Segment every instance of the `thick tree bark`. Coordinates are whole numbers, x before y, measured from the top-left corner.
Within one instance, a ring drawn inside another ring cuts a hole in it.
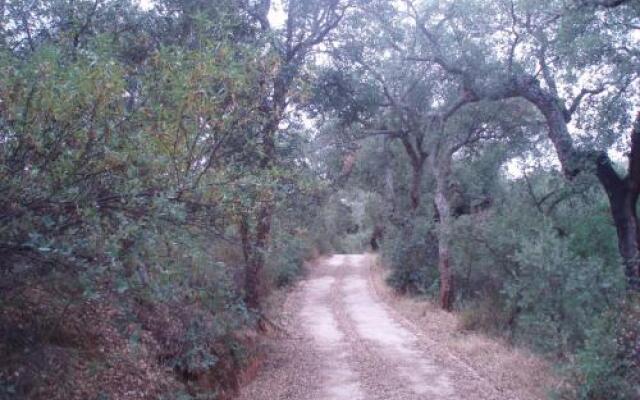
[[[638,198],[638,193],[630,189],[624,183],[616,191],[609,193],[610,207],[617,233],[619,251],[623,259],[625,267],[625,273],[630,288],[636,290],[640,290],[640,271],[638,243],[640,236],[638,229],[638,220],[636,210],[636,206]]]
[[[435,198],[435,204],[438,215],[438,265],[440,280],[440,292],[439,299],[441,308],[447,311],[451,311],[453,307],[455,296],[454,277],[451,268],[451,259],[450,238],[452,227],[452,214],[447,192],[451,175],[451,170],[452,156],[450,152],[446,151],[441,154],[432,156],[432,166],[436,181]]]
[[[240,230],[243,252],[245,263],[245,288],[244,298],[246,306],[251,310],[256,311],[260,310],[261,301],[262,295],[260,282],[265,263],[265,256],[268,249],[269,236],[271,227],[272,213],[272,207],[264,206],[259,210],[258,218],[254,233],[251,229],[248,218],[243,218],[240,224]]]
[[[412,174],[410,194],[411,202],[411,206],[414,211],[419,207],[421,200],[422,181],[424,173],[424,161],[417,163],[412,163]]]
[[[603,152],[597,159],[597,175],[607,194],[609,201],[612,216],[617,233],[619,251],[624,263],[625,271],[629,289],[640,291],[640,228],[637,213],[637,204],[640,191],[640,114],[638,114],[631,135],[631,147],[629,155],[629,165],[627,175],[623,178],[618,174],[607,155]]]

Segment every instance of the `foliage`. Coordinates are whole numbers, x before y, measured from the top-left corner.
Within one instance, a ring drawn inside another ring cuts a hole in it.
[[[561,398],[578,399],[601,399],[610,398],[614,393],[616,399],[633,399],[637,397],[637,386],[640,381],[638,373],[637,340],[638,331],[637,320],[633,322],[628,317],[607,312],[602,314],[592,322],[592,326],[587,330],[587,337],[585,345],[577,354],[575,363],[569,372],[578,383],[574,389],[559,394]],[[630,339],[634,347],[628,348],[624,343]]]
[[[272,247],[267,260],[267,274],[270,275],[269,280],[273,282],[276,287],[283,287],[291,284],[301,275],[304,261],[311,252],[307,242],[302,238],[294,234],[276,231],[274,237],[274,246]],[[303,232],[298,232],[299,235]]]
[[[231,375],[251,353],[251,340],[236,337],[260,317],[258,292],[293,283],[304,270],[304,260],[318,253],[362,251],[381,240],[381,252],[392,270],[389,283],[400,291],[433,297],[451,264],[457,308],[462,311],[464,328],[481,329],[531,347],[560,363],[575,384],[558,396],[569,399],[634,398],[638,392],[638,298],[627,290],[639,265],[636,208],[640,182],[640,116],[629,141],[623,133],[632,126],[633,102],[638,96],[638,4],[633,1],[549,1],[431,0],[414,2],[294,0],[284,2],[288,23],[271,27],[268,1],[159,0],[145,12],[133,0],[0,2],[0,357],[11,361],[0,367],[0,396],[28,397],[47,392],[46,382],[60,383],[50,398],[71,398],[81,389],[77,382],[94,384],[93,397],[106,396],[100,382],[150,368],[147,398],[214,396],[233,386]],[[217,381],[203,392],[194,386],[206,376]],[[613,149],[630,154],[627,169],[616,158]]]
[[[437,259],[433,246],[432,225],[428,216],[407,221],[399,228],[393,227],[386,232],[388,239],[384,241],[382,249],[383,253],[393,269],[389,277],[388,282],[391,286],[401,291],[417,294],[427,294],[432,295],[436,293],[438,275],[436,267]]]
[[[243,218],[255,225],[263,202],[275,199],[276,223],[287,227],[273,234],[270,256],[273,285],[291,283],[312,246],[310,238],[296,238],[293,227],[305,219],[287,215],[289,209],[313,215],[319,203],[305,196],[324,184],[308,171],[303,152],[305,129],[294,129],[295,121],[276,135],[273,165],[263,167],[264,143],[259,134],[272,116],[263,109],[269,93],[264,81],[273,80],[281,61],[254,19],[235,2],[157,1],[153,10],[144,11],[128,0],[65,2],[2,2],[0,12],[0,202],[0,302],[1,306],[0,357],[13,360],[0,368],[1,387],[12,391],[11,396],[37,398],[37,392],[48,392],[51,398],[72,398],[86,386],[103,394],[114,390],[105,374],[150,374],[146,398],[157,398],[168,393],[201,393],[202,376],[209,376],[208,397],[236,382],[234,376],[242,366],[239,358],[251,356],[253,342],[233,337],[257,321],[243,301],[242,270],[247,264],[237,227]],[[87,314],[105,309],[109,312],[94,326],[81,325]],[[57,372],[48,361],[61,363],[58,378],[48,381],[37,376]],[[29,354],[48,353],[52,358],[36,364]],[[90,353],[96,374],[80,367]],[[123,357],[119,372],[110,367],[116,357]],[[33,378],[16,371],[33,370]],[[97,347],[109,349],[94,357]],[[55,390],[47,386],[54,381],[60,383]]]

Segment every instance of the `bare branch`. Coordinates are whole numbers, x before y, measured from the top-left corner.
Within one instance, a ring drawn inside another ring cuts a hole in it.
[[[570,107],[564,110],[564,114],[566,122],[570,121],[573,115],[580,105],[585,96],[590,95],[596,95],[602,93],[605,89],[604,85],[602,87],[594,89],[585,89],[583,88],[573,101]]]
[[[592,6],[608,8],[614,8],[620,6],[629,2],[629,0],[581,0],[577,2],[583,6]]]
[[[271,7],[271,0],[261,0],[253,6],[249,5],[247,0],[243,0],[242,5],[246,10],[246,11],[251,17],[256,19],[260,25],[260,27],[263,31],[267,31],[271,28],[270,24],[268,20],[268,14]]]

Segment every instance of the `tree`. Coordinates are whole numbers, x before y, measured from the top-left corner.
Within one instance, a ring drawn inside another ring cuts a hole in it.
[[[455,299],[449,238],[453,219],[460,214],[461,206],[452,191],[453,184],[452,167],[454,154],[464,148],[487,141],[505,139],[511,135],[514,142],[526,131],[534,137],[536,122],[522,103],[511,102],[498,112],[489,105],[470,106],[479,101],[439,68],[437,63],[416,61],[412,56],[417,40],[410,29],[400,20],[395,21],[393,32],[386,32],[383,26],[389,24],[389,15],[373,17],[369,25],[348,28],[340,44],[333,49],[334,68],[323,72],[317,98],[319,110],[333,113],[344,126],[349,126],[355,139],[383,136],[401,143],[411,167],[410,188],[409,192],[411,211],[414,215],[422,203],[424,173],[428,166],[435,180],[434,203],[438,226],[437,235],[431,237],[430,242],[437,241],[440,282],[440,305],[447,310],[451,310]],[[390,42],[394,37],[402,37],[402,42]],[[510,115],[509,123],[503,115]]]
[[[287,117],[288,108],[292,106],[292,98],[299,89],[297,85],[306,63],[314,49],[330,38],[332,33],[355,3],[355,0],[324,0],[320,1],[300,0],[290,0],[282,3],[285,16],[282,28],[272,27],[268,15],[272,7],[271,0],[262,0],[258,2],[241,2],[247,11],[257,22],[268,52],[275,60],[273,71],[263,77],[261,84],[265,94],[258,109],[261,126],[257,132],[258,156],[256,160],[256,167],[272,177],[276,176],[279,165],[277,143],[280,126]],[[264,266],[273,213],[278,194],[271,188],[267,188],[255,196],[259,206],[250,214],[246,213],[240,217],[239,225],[246,264],[245,279],[245,299],[248,306],[257,311],[260,307],[260,276]]]
[[[638,225],[635,209],[637,201],[636,153],[637,128],[632,133],[629,173],[624,177],[619,175],[606,151],[619,132],[619,127],[628,126],[630,117],[627,99],[634,89],[639,74],[628,67],[637,60],[638,54],[632,48],[633,21],[640,11],[636,5],[623,2],[600,4],[612,6],[594,14],[594,4],[584,4],[579,7],[566,7],[561,3],[546,4],[542,7],[526,1],[496,2],[489,6],[472,1],[456,3],[427,4],[421,13],[407,0],[407,8],[423,38],[423,47],[410,58],[427,62],[435,62],[452,77],[457,77],[472,101],[490,100],[497,101],[519,97],[533,104],[545,119],[548,133],[565,175],[571,178],[582,172],[594,172],[607,193],[614,222],[617,228],[620,253],[625,262],[625,269],[630,288],[639,289]],[[486,9],[500,16],[501,22],[497,28],[490,25]],[[592,136],[577,145],[572,131],[580,131]],[[575,82],[596,81],[580,89],[575,89]],[[577,115],[581,129],[572,128],[571,122]],[[500,53],[491,53],[489,45],[503,49]],[[473,33],[461,29],[475,25]],[[504,35],[499,37],[499,31],[509,36],[505,43]],[[585,107],[585,99],[591,100]]]

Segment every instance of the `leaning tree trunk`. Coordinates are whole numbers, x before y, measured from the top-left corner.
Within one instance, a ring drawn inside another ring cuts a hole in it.
[[[454,277],[451,268],[451,259],[450,238],[452,227],[452,215],[447,192],[451,174],[451,153],[446,152],[439,157],[434,155],[433,160],[433,169],[436,181],[435,198],[435,204],[438,215],[438,266],[440,278],[440,290],[439,299],[441,308],[447,311],[451,311],[453,307],[455,291],[454,290]]]
[[[631,134],[631,146],[629,154],[629,166],[626,176],[621,176],[616,170],[605,151],[598,154],[581,151],[574,146],[568,127],[572,115],[561,106],[561,102],[554,96],[532,81],[519,80],[518,93],[535,105],[545,117],[548,127],[548,134],[554,146],[565,175],[573,177],[586,167],[588,163],[595,163],[596,174],[608,197],[610,208],[617,233],[619,251],[625,266],[625,273],[629,289],[634,290],[640,290],[640,247],[636,207],[640,190],[640,112],[637,116]]]
[[[629,289],[639,291],[640,287],[640,227],[638,223],[637,204],[640,191],[640,186],[637,180],[640,164],[640,158],[637,153],[638,149],[638,136],[640,136],[640,129],[633,133],[636,139],[632,139],[632,150],[630,154],[630,165],[627,177],[621,178],[606,155],[600,157],[597,163],[597,175],[608,196],[611,213],[617,234],[619,252],[623,261]]]
[[[640,270],[639,243],[638,220],[636,210],[636,206],[638,198],[638,193],[627,188],[617,195],[610,198],[611,211],[617,231],[619,251],[624,261],[625,267],[625,275],[627,276],[630,289],[640,290]]]

